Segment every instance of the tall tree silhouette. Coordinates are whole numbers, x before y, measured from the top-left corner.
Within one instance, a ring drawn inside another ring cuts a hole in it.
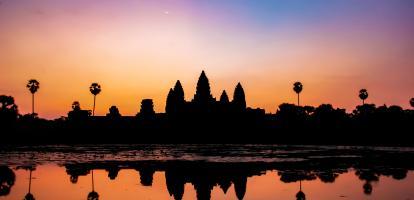
[[[34,114],[35,113],[34,108],[34,95],[38,90],[40,86],[38,85],[40,85],[38,81],[34,79],[30,79],[32,80],[29,80],[26,86],[29,90],[32,95],[32,114]]]
[[[94,175],[93,170],[91,170],[91,174],[92,186],[92,191],[88,194],[87,199],[88,200],[99,200],[99,195],[94,189]]]
[[[239,83],[238,83],[235,89],[234,94],[233,100],[232,102],[236,109],[240,111],[242,111],[246,110],[246,103],[244,90],[241,84]]]
[[[368,91],[365,89],[361,89],[359,92],[359,97],[362,101],[363,106],[365,103],[365,101],[368,97]]]
[[[294,85],[293,89],[295,92],[296,94],[297,92],[297,103],[299,107],[300,105],[300,94],[303,89],[303,86],[301,82],[295,82]]]
[[[225,90],[224,89],[220,97],[220,103],[224,104],[228,104],[229,103],[229,99],[227,94]]]
[[[194,97],[194,102],[196,102],[203,105],[210,104],[213,99],[212,95],[211,94],[209,81],[204,71],[203,70],[198,80],[196,89],[196,93]]]
[[[414,109],[414,98],[411,98],[410,100],[410,104]]]
[[[101,91],[101,86],[97,83],[92,83],[89,89],[90,89],[90,91],[94,96],[93,110],[92,114],[94,117],[95,112],[96,98],[96,97]]]

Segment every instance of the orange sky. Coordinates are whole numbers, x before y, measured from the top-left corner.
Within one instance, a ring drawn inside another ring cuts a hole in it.
[[[292,90],[292,83],[299,80],[304,84],[301,100],[303,104],[316,105],[327,103],[350,110],[360,103],[357,93],[360,88],[367,88],[370,96],[366,102],[378,104],[396,104],[409,108],[409,99],[414,96],[414,29],[413,22],[414,4],[409,1],[368,1],[358,6],[340,1],[329,1],[317,0],[314,4],[306,6],[306,1],[296,4],[280,1],[250,4],[246,2],[230,1],[226,2],[214,1],[208,4],[194,1],[124,1],[120,2],[106,1],[54,1],[50,0],[36,1],[2,1],[0,5],[0,94],[14,96],[21,113],[31,112],[30,94],[24,85],[31,77],[40,81],[40,89],[36,96],[36,111],[41,117],[52,118],[66,115],[73,101],[80,101],[82,109],[92,109],[93,98],[88,89],[92,81],[102,84],[102,92],[97,98],[97,115],[105,115],[111,105],[117,105],[122,115],[134,115],[139,111],[140,101],[144,98],[154,98],[156,112],[164,112],[166,95],[177,79],[181,79],[188,101],[193,97],[196,82],[201,70],[205,70],[210,80],[213,95],[218,98],[224,88],[232,96],[235,84],[240,81],[245,89],[248,106],[265,108],[267,112],[274,113],[281,102],[296,102],[296,97]]]

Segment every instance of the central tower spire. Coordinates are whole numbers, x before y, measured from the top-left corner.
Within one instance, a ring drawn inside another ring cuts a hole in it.
[[[197,103],[204,105],[209,104],[211,101],[212,103],[213,98],[211,94],[209,81],[204,71],[205,70],[203,70],[198,80],[196,89],[196,93],[193,100],[196,104]]]

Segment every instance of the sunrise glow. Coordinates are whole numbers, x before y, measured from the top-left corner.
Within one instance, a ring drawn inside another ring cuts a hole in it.
[[[97,96],[99,103],[96,108],[97,115],[105,115],[111,105],[116,105],[123,115],[135,115],[139,110],[141,99],[153,98],[156,112],[164,112],[166,96],[177,79],[181,80],[187,101],[193,97],[198,76],[204,69],[209,77],[213,95],[218,99],[222,90],[226,88],[231,98],[235,85],[240,81],[243,85],[248,106],[264,108],[268,112],[274,113],[281,102],[295,103],[296,97],[292,89],[293,82],[300,80],[305,86],[300,100],[307,105],[316,105],[328,103],[351,110],[359,103],[358,92],[359,88],[367,88],[370,92],[369,102],[379,105],[398,104],[407,109],[414,90],[414,0],[370,0],[364,1],[322,0],[238,1],[234,0],[192,1],[154,1],[64,0],[60,1],[50,0],[0,0],[0,93],[14,97],[21,113],[31,113],[31,97],[25,86],[29,79],[35,78],[42,84],[36,95],[36,110],[42,118],[54,118],[67,115],[73,101],[80,101],[82,108],[91,109],[94,100],[87,87],[94,81],[102,84],[102,92]]]

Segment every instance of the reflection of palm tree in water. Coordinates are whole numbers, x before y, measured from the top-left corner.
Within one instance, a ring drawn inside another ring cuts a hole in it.
[[[372,185],[370,181],[366,181],[364,185],[363,184],[363,188],[364,194],[369,195],[373,194],[372,193],[372,189],[373,191]]]
[[[11,189],[15,182],[16,178],[16,177],[13,171],[7,166],[0,166],[0,197],[3,196],[7,196],[10,192]]]
[[[92,190],[88,195],[87,200],[98,200],[99,198],[99,197],[98,193],[94,191],[94,175],[93,170],[91,170],[92,184]]]
[[[28,192],[24,198],[24,200],[35,200],[34,196],[33,195],[32,193],[31,195],[31,186],[32,174],[33,168],[30,168],[29,171],[30,171],[29,174],[29,183]]]
[[[296,199],[299,200],[306,200],[306,197],[304,192],[303,192],[301,188],[302,188],[301,183],[301,179],[300,182],[300,190],[296,195]]]
[[[376,182],[379,181],[379,177],[377,173],[373,170],[358,170],[360,171],[356,171],[356,175],[357,175],[359,179],[365,181],[365,182],[363,185],[363,190],[364,194],[369,195],[371,195],[373,191],[372,182]]]

